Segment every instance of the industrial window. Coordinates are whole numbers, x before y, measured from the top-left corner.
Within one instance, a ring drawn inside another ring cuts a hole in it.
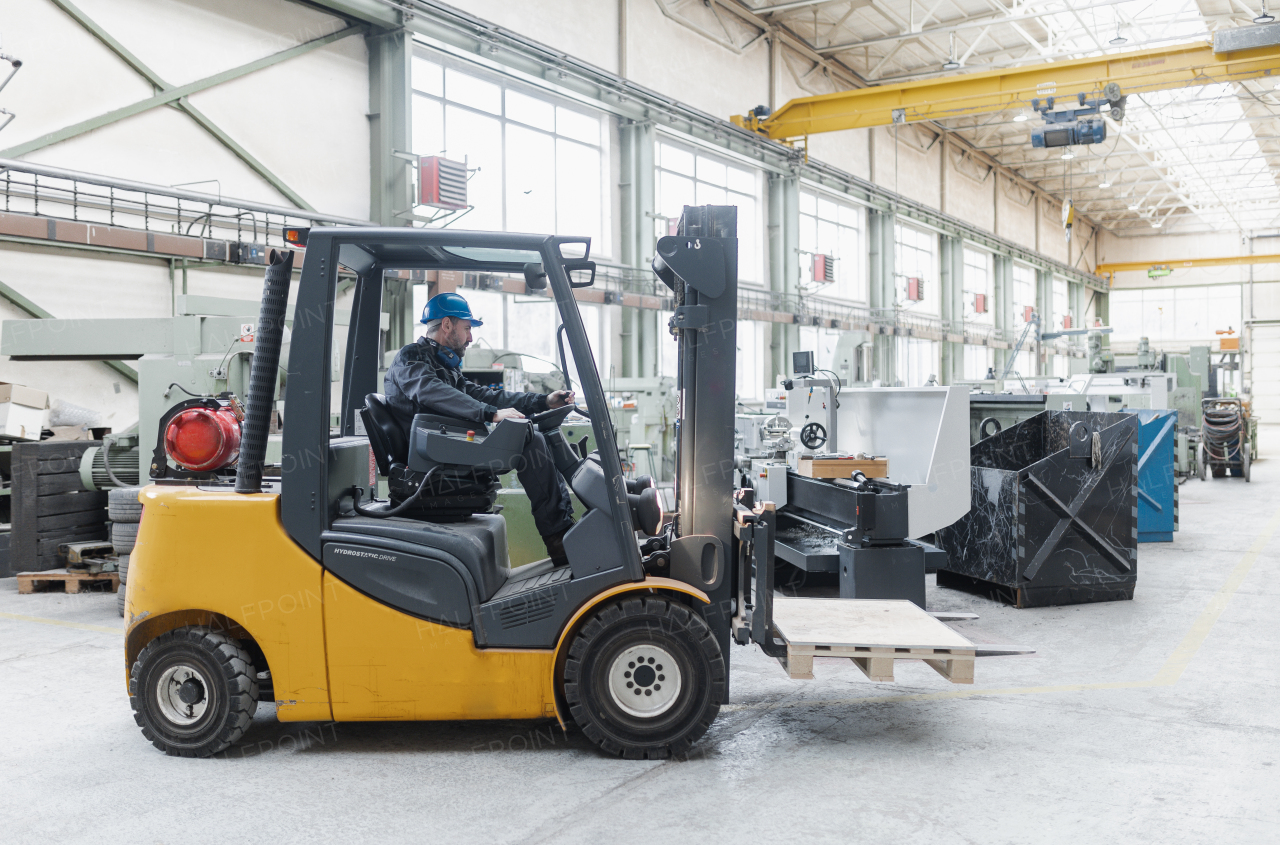
[[[994,351],[990,346],[964,345],[964,379],[972,381],[982,380],[988,378],[988,371],[994,367]]]
[[[416,155],[439,155],[468,164],[468,201],[475,208],[456,219],[460,228],[591,236],[593,256],[609,256],[610,248],[604,239],[609,231],[604,169],[607,165],[600,115],[577,105],[570,106],[543,94],[534,95],[497,79],[489,80],[415,55],[412,66],[412,144]],[[431,214],[431,209],[419,208],[419,214]]]
[[[1012,279],[1013,283],[1010,299],[1011,305],[1011,319],[1009,324],[1014,334],[1013,341],[1021,333],[1026,322],[1027,306],[1034,311],[1036,307],[1036,270],[1029,265],[1016,262],[1013,265]]]
[[[964,252],[964,269],[963,288],[964,304],[963,313],[965,321],[987,325],[991,325],[993,321],[992,292],[992,269],[993,259],[990,253],[965,247]]]
[[[1052,320],[1051,324],[1054,330],[1061,330],[1068,327],[1066,318],[1072,316],[1069,303],[1069,283],[1065,278],[1055,275],[1052,281]]]
[[[920,338],[896,337],[896,373],[901,387],[917,387],[924,386],[932,376],[936,376],[938,372],[938,342]]]
[[[1114,330],[1112,342],[1132,343],[1145,336],[1155,343],[1204,344],[1217,339],[1216,331],[1234,329],[1237,333],[1241,330],[1242,310],[1241,288],[1238,284],[1175,288],[1126,290],[1111,290],[1110,295],[1110,323]]]
[[[860,302],[867,302],[863,252],[861,246],[864,212],[860,207],[836,201],[825,194],[801,190],[799,197],[799,246],[800,278],[802,287],[815,294]],[[823,273],[826,259],[832,259],[832,272]],[[824,281],[824,277],[834,281]]]
[[[815,366],[822,369],[835,370],[837,346],[841,338],[849,334],[843,330],[808,326],[799,328],[800,350],[814,351],[814,358]],[[845,371],[840,373],[840,377],[852,382],[856,379],[858,373]]]
[[[736,205],[739,248],[739,279],[746,282],[763,283],[759,211],[760,173],[718,157],[664,138],[658,141],[655,152],[657,168],[655,184],[655,206],[657,210],[655,237],[661,237],[673,232],[685,205]]]
[[[772,324],[755,321],[738,321],[736,337],[738,355],[737,359],[736,390],[739,400],[743,402],[762,402],[764,397],[765,382],[765,352],[769,347],[768,335]]]
[[[936,266],[937,236],[934,232],[898,223],[895,228],[895,260],[896,304],[919,313],[935,315],[939,313],[939,303],[938,276]]]

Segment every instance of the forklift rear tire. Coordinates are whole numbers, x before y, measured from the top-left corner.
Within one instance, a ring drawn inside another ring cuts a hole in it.
[[[685,606],[660,598],[624,598],[597,609],[574,638],[564,670],[564,694],[573,717],[589,739],[608,754],[631,759],[663,759],[683,756],[716,719],[726,683],[725,661],[715,637],[702,617]]]
[[[256,710],[258,695],[257,675],[248,652],[237,642],[205,627],[183,627],[158,636],[143,649],[131,669],[130,695],[135,721],[151,744],[171,756],[206,757],[226,749],[243,737]]]

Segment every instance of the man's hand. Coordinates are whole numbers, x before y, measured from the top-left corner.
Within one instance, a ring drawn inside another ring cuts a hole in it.
[[[552,409],[561,407],[575,403],[575,393],[570,390],[558,390],[548,395],[547,400],[548,408]]]
[[[525,415],[521,413],[513,408],[504,408],[496,411],[493,416],[492,422],[497,423],[506,419],[525,419]]]

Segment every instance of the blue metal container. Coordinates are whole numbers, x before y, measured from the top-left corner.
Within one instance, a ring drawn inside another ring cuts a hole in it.
[[[1131,410],[1139,419],[1139,457],[1137,465],[1138,542],[1171,542],[1178,525],[1178,488],[1174,472],[1177,411],[1173,409],[1159,410]]]

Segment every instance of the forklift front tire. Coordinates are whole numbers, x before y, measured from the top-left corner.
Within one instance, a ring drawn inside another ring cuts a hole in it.
[[[258,695],[257,675],[249,654],[238,642],[204,627],[183,627],[158,636],[141,651],[131,669],[130,700],[136,722],[152,745],[171,756],[207,757],[228,748],[244,735],[256,710]]]
[[[711,630],[701,615],[680,604],[659,597],[624,598],[597,609],[574,638],[564,670],[564,694],[572,715],[587,737],[608,754],[633,759],[663,759],[683,756],[715,720],[724,691],[726,676],[725,659]]]

